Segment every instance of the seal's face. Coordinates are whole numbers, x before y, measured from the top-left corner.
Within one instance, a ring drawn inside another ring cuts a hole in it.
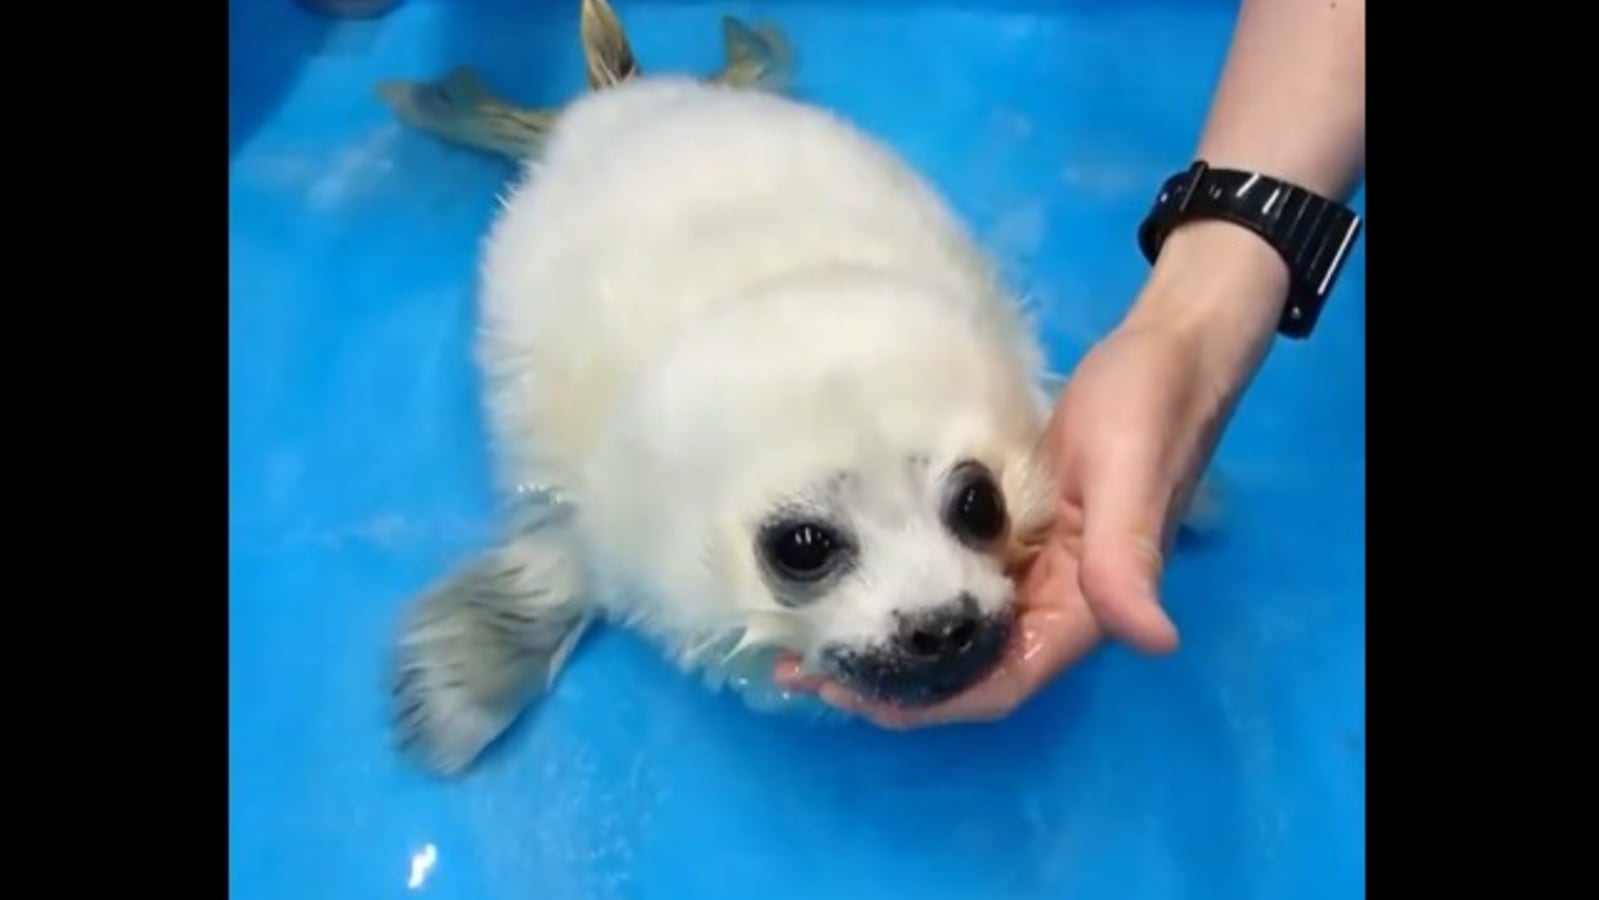
[[[871,470],[838,472],[778,503],[752,529],[751,552],[773,601],[805,624],[789,631],[798,637],[810,665],[867,696],[904,705],[933,704],[966,689],[992,671],[1009,642],[1014,614],[1014,587],[1004,570],[1014,531],[1007,497],[996,472],[980,460],[960,457],[940,466],[919,455]]]
[[[827,674],[874,698],[903,705],[931,704],[959,692],[990,673],[1008,646],[1015,615],[1015,575],[1048,530],[1054,505],[1053,483],[1037,452],[1049,403],[1033,382],[1036,359],[1007,323],[987,321],[958,301],[892,278],[853,271],[769,289],[699,320],[633,389],[593,456],[584,490],[584,523],[593,566],[623,587],[612,595],[633,599],[616,614],[653,632],[686,660],[737,639],[737,648],[797,653],[808,670]]]

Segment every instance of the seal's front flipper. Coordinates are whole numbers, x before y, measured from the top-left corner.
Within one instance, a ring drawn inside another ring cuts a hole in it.
[[[392,80],[380,82],[377,89],[379,96],[402,122],[452,143],[519,161],[537,155],[556,119],[554,112],[519,108],[502,100],[491,92],[478,72],[468,67],[457,67],[435,82],[411,82]]]
[[[776,25],[766,24],[750,26],[728,15],[722,19],[724,54],[725,59],[723,69],[712,79],[733,87],[758,89],[776,92],[784,90],[791,79],[794,66],[794,57],[792,48],[781,30]]]
[[[593,617],[585,598],[579,566],[555,528],[517,537],[476,559],[416,600],[400,631],[393,686],[393,722],[398,743],[428,768],[442,775],[454,775],[468,767],[524,710],[551,687]]]
[[[640,70],[619,18],[606,0],[582,0],[580,16],[580,40],[584,52],[589,87],[596,90],[611,87],[640,75]]]

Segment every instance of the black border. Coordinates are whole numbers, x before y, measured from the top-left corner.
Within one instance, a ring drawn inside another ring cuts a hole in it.
[[[1376,192],[1368,196],[1365,269],[1375,328],[1369,363],[1369,752],[1370,872],[1411,873],[1432,891],[1460,882],[1511,895],[1545,870],[1566,830],[1521,798],[1578,799],[1556,762],[1583,744],[1547,733],[1587,714],[1580,705],[1531,703],[1581,682],[1565,650],[1586,632],[1560,615],[1585,592],[1565,537],[1529,506],[1545,480],[1571,474],[1564,419],[1538,415],[1528,397],[1550,395],[1557,416],[1585,417],[1582,331],[1558,316],[1564,302],[1587,303],[1584,265],[1586,231],[1551,229],[1533,207],[1555,202],[1584,217],[1592,175],[1565,123],[1593,103],[1578,84],[1592,50],[1562,47],[1587,33],[1552,9],[1374,3],[1371,47],[1376,63]],[[37,187],[39,200],[23,206],[44,228],[21,222],[23,265],[59,245],[30,291],[14,281],[13,361],[33,346],[57,355],[58,365],[17,373],[59,385],[7,431],[26,449],[22,485],[48,487],[21,525],[36,539],[27,555],[55,554],[58,568],[40,607],[14,602],[9,635],[37,662],[17,668],[11,734],[45,744],[23,752],[22,786],[39,785],[38,807],[72,823],[47,829],[40,845],[67,865],[31,866],[44,878],[107,882],[117,893],[143,880],[170,897],[191,881],[200,896],[221,897],[227,874],[227,433],[226,4],[143,6],[103,3],[18,8],[13,43],[49,52],[56,71],[82,69],[81,81],[21,78],[12,95],[15,188]],[[1553,503],[1573,506],[1581,485],[1554,486]],[[1505,49],[1520,44],[1528,58],[1513,64]],[[1538,651],[1536,669],[1512,657]],[[22,25],[21,12],[49,19]],[[1523,695],[1518,680],[1540,681]]]
[[[1369,103],[1368,182],[1365,228],[1368,312],[1367,881],[1392,883],[1396,895],[1453,896],[1457,886],[1495,897],[1556,896],[1562,865],[1584,865],[1589,851],[1541,807],[1577,797],[1558,760],[1584,744],[1548,734],[1588,715],[1576,702],[1542,703],[1584,676],[1549,670],[1587,631],[1557,616],[1579,591],[1581,555],[1535,506],[1574,504],[1585,473],[1570,469],[1566,418],[1588,419],[1577,361],[1591,355],[1575,322],[1560,315],[1564,304],[1588,300],[1581,268],[1595,250],[1565,246],[1586,241],[1584,228],[1564,233],[1539,206],[1567,206],[1555,219],[1584,217],[1591,163],[1567,151],[1582,146],[1563,125],[1592,102],[1577,86],[1593,54],[1582,32],[1545,7],[1424,5],[1372,1],[1368,24]]]
[[[165,896],[227,896],[227,377],[227,3],[42,5],[10,9],[14,87],[10,118],[13,235],[12,260],[39,277],[13,281],[8,359],[21,381],[9,394],[27,412],[9,422],[10,446],[23,450],[15,481],[41,498],[13,514],[28,540],[13,552],[20,571],[46,576],[44,594],[14,601],[7,629],[14,667],[11,775],[28,799],[11,812],[33,880],[53,883],[42,893],[121,895],[135,885]],[[20,72],[26,51],[46,59]],[[46,364],[21,365],[38,354]]]

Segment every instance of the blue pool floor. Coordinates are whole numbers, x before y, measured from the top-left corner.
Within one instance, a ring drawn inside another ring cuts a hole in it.
[[[1352,898],[1364,895],[1364,264],[1358,251],[1313,340],[1276,349],[1220,450],[1231,503],[1225,534],[1174,559],[1167,596],[1185,641],[1177,656],[1156,660],[1108,647],[1004,723],[902,734],[760,717],[680,676],[628,634],[596,631],[549,700],[468,777],[450,784],[419,775],[391,751],[385,727],[384,653],[399,605],[490,535],[494,523],[470,351],[475,252],[508,167],[397,127],[372,91],[379,78],[423,78],[469,62],[512,97],[553,102],[582,88],[573,2],[412,2],[377,23],[327,23],[286,0],[231,3],[230,889],[234,900],[580,898],[1085,898]],[[1053,363],[1064,370],[1117,318],[1146,271],[1132,237],[1154,184],[1186,163],[1232,25],[1229,5],[1199,0],[1077,2],[1061,13],[906,4],[686,4],[617,2],[646,68],[707,72],[719,62],[719,14],[766,15],[786,27],[801,56],[796,89],[889,140],[948,194],[1026,293],[1040,304]]]

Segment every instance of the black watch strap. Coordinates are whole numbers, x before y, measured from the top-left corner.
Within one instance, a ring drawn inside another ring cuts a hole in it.
[[[1284,181],[1253,172],[1211,168],[1203,161],[1196,161],[1187,171],[1168,178],[1139,230],[1137,239],[1143,255],[1153,265],[1167,236],[1180,225],[1203,219],[1221,219],[1247,229],[1265,240],[1287,264],[1291,278],[1289,296],[1277,331],[1290,338],[1307,338],[1315,325],[1361,227],[1361,219],[1346,206]]]

